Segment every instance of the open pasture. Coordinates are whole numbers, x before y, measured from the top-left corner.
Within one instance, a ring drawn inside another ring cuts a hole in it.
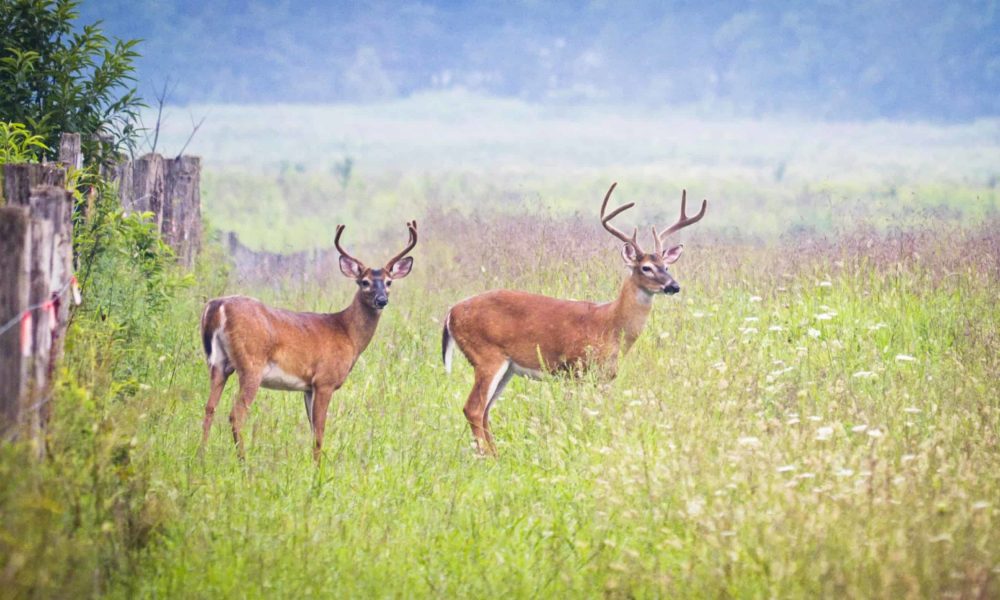
[[[322,467],[314,468],[300,393],[262,391],[250,414],[246,464],[238,462],[224,418],[219,418],[203,461],[195,457],[207,384],[195,327],[200,294],[246,291],[298,309],[333,310],[346,304],[355,284],[338,277],[320,288],[295,284],[251,290],[198,288],[189,300],[170,309],[162,340],[165,358],[141,377],[146,386],[120,410],[135,430],[132,464],[150,477],[147,494],[161,516],[151,543],[114,588],[127,595],[259,596],[315,593],[342,596],[604,595],[619,596],[989,596],[998,592],[1000,419],[996,382],[1000,376],[1000,240],[995,226],[917,231],[888,237],[866,230],[829,241],[809,238],[766,247],[692,239],[675,272],[684,289],[679,296],[657,299],[649,325],[611,383],[584,379],[514,380],[492,415],[500,458],[478,459],[461,409],[472,372],[458,355],[453,375],[445,376],[439,357],[440,319],[451,301],[499,284],[575,298],[611,299],[623,275],[617,250],[595,220],[494,217],[481,222],[452,214],[424,218],[414,274],[396,287],[375,339],[332,405]],[[229,410],[230,388],[219,410]]]

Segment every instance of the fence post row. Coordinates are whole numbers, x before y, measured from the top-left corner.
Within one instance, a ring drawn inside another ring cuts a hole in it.
[[[2,197],[6,204],[0,207],[0,438],[11,439],[26,436],[39,442],[39,451],[44,452],[44,431],[51,413],[52,373],[61,356],[69,315],[69,301],[75,284],[72,240],[73,194],[67,190],[67,171],[83,167],[80,134],[62,134],[59,146],[59,164],[8,164],[3,167]],[[171,160],[152,154],[110,168],[111,177],[118,182],[120,199],[126,211],[152,212],[157,230],[174,249],[181,264],[191,267],[201,246],[200,191],[200,158],[183,156]]]

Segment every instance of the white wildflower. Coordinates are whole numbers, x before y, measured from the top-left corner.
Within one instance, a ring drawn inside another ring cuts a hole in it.
[[[815,315],[815,319],[823,321],[828,320],[832,320],[834,316],[833,314],[829,313],[821,313]]]
[[[587,415],[591,417],[596,417],[599,415],[599,411],[584,407],[583,412]]]
[[[793,471],[797,468],[796,467],[795,465],[785,465],[777,467],[777,471],[779,473],[784,473]]]
[[[989,502],[985,501],[977,501],[972,504],[971,507],[974,511],[986,509],[991,506]]]
[[[747,335],[754,334],[758,332],[758,329],[753,327],[746,327],[744,328],[740,328],[740,332],[745,335]]]
[[[773,325],[768,328],[768,331],[777,332],[784,331],[783,327],[779,325]]]
[[[862,371],[855,372],[852,376],[854,378],[872,378],[876,375],[871,371],[866,371],[862,370]]]
[[[759,319],[760,318],[751,316],[752,317],[747,317],[743,320],[746,322],[754,323],[759,321]]]
[[[918,408],[914,407],[907,407],[903,409],[903,411],[910,414],[918,414],[922,412],[922,410]]]
[[[912,362],[916,361],[916,358],[910,355],[904,354],[898,354],[894,357],[897,362]]]
[[[759,438],[752,436],[743,436],[737,439],[737,443],[741,446],[756,448],[762,446]]]
[[[901,462],[905,464],[914,460],[917,458],[916,455],[912,454],[906,454],[901,457]]]
[[[818,284],[819,287],[829,288],[833,286],[832,282],[828,280],[823,280],[825,281],[820,281]]]
[[[822,441],[830,439],[833,435],[834,431],[833,427],[827,426],[818,428],[816,434],[816,439]]]
[[[688,516],[695,517],[699,515],[703,512],[704,508],[705,502],[702,498],[693,498],[686,503],[686,511]]]
[[[888,325],[882,322],[880,322],[868,327],[869,332],[870,331],[877,331],[888,327]]]
[[[884,433],[881,430],[877,429],[871,429],[867,431],[867,435],[873,438],[879,438],[883,437]]]
[[[818,422],[822,421],[822,417],[817,415],[810,415],[807,419],[813,422]]]
[[[807,331],[807,335],[815,339],[820,337],[821,333],[819,330],[813,328],[809,328]]]
[[[851,428],[851,431],[855,433],[861,433],[865,432],[868,428],[869,427],[865,424],[861,424],[855,426]]]
[[[758,296],[752,296],[749,298],[749,302],[753,303],[762,301],[762,297]]]

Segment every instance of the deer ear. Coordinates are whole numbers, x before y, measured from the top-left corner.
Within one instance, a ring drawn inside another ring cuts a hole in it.
[[[631,243],[623,244],[622,253],[622,257],[626,265],[630,267],[634,267],[638,260],[638,253],[635,247]]]
[[[663,259],[666,264],[672,264],[677,261],[682,253],[683,249],[683,244],[680,244],[664,251],[663,254]]]
[[[350,257],[342,255],[339,260],[339,264],[342,274],[346,277],[353,279],[360,279],[364,270],[363,265],[356,260]]]
[[[408,256],[395,262],[389,271],[389,276],[393,279],[400,279],[407,276],[411,271],[413,263],[413,258]]]

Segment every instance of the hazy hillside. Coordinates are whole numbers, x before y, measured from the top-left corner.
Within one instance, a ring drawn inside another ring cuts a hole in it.
[[[814,117],[963,119],[1000,115],[1000,16],[996,1],[953,2],[882,0],[861,3],[703,2],[556,3],[523,1],[452,4],[448,2],[320,2],[93,0],[82,6],[84,22],[102,19],[111,35],[144,38],[139,76],[147,93],[168,78],[177,84],[173,99],[179,102],[340,102],[395,98],[426,90],[458,87],[488,94],[554,102],[599,102],[653,106],[696,106],[710,111],[755,116],[776,112],[807,114]]]

